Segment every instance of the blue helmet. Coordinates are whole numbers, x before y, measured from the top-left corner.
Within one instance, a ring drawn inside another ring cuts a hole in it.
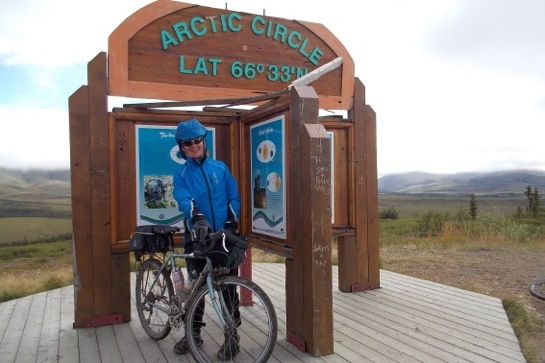
[[[196,119],[188,119],[190,120],[183,121],[178,124],[175,136],[176,141],[179,146],[181,156],[185,159],[188,159],[184,151],[183,152],[182,142],[187,140],[191,140],[200,137],[205,137],[207,133],[207,129]],[[205,150],[205,156],[206,154],[206,142],[204,146]]]

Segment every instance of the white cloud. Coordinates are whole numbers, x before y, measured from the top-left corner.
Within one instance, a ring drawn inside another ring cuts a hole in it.
[[[0,106],[0,112],[2,125],[9,123],[14,126],[8,129],[4,128],[0,135],[0,166],[15,168],[69,168],[69,145],[68,118],[66,110],[36,109],[27,110],[16,107]]]
[[[475,64],[483,67],[492,68],[516,74],[524,74],[529,77],[534,78],[538,77],[545,82],[545,49],[543,45],[545,41],[545,23],[542,18],[545,13],[545,2],[538,0],[481,0],[477,1],[465,0],[458,2],[457,9],[439,22],[433,32],[427,33],[426,39],[431,51],[439,57],[452,62],[462,62]]]
[[[265,4],[251,0],[234,0],[227,3],[229,9],[284,18],[305,20],[323,24],[337,36],[351,54],[356,64],[356,75],[366,85],[366,100],[377,113],[378,143],[378,166],[380,174],[414,170],[445,172],[504,169],[523,167],[545,169],[541,148],[545,127],[545,96],[545,23],[541,18],[545,11],[545,2],[538,0],[448,0],[405,0],[361,1],[357,7],[352,0],[338,0],[333,7],[316,1],[310,8],[308,3],[279,0]],[[68,97],[86,82],[86,64],[101,51],[107,51],[107,37],[124,19],[151,1],[131,0],[82,2],[63,0],[8,0],[0,3],[0,64],[24,67],[32,85],[17,82],[9,87],[20,96],[9,104],[0,99],[0,165],[34,165],[41,156],[29,152],[27,143],[16,144],[6,136],[38,129],[47,143],[63,134],[61,141],[47,147],[50,158],[40,161],[42,165],[61,163],[68,167]],[[198,4],[224,9],[226,4],[224,0],[201,0]],[[44,123],[35,123],[38,116]],[[15,118],[18,123],[6,122]]]
[[[0,34],[0,55],[4,55],[4,62],[9,65],[17,64],[57,66],[61,65],[65,66],[88,61],[101,51],[106,51],[108,36],[123,20],[135,11],[151,2],[150,1],[138,0],[97,1],[49,0],[45,1],[37,0],[6,0],[2,3],[0,19],[2,26]]]

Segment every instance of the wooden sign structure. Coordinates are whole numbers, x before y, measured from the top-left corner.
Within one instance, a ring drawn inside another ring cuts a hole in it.
[[[108,54],[101,53],[88,63],[88,86],[82,86],[69,99],[74,244],[75,328],[127,322],[131,317],[128,238],[137,224],[149,220],[142,216],[138,200],[142,193],[141,140],[137,140],[142,129],[160,129],[166,137],[179,121],[195,117],[211,130],[215,157],[226,162],[237,179],[243,202],[240,229],[248,235],[253,247],[265,249],[286,257],[286,301],[287,339],[300,349],[316,356],[333,353],[331,241],[337,239],[340,289],[346,293],[380,287],[378,248],[378,203],[376,153],[376,117],[370,106],[365,105],[365,87],[354,75],[354,62],[344,47],[322,24],[277,18],[166,0],[157,0],[126,18],[110,36]],[[108,95],[164,101],[130,104],[108,111]],[[319,109],[347,110],[347,116],[319,117]],[[240,273],[251,278],[251,265],[246,264]],[[173,221],[158,213],[158,224]],[[203,106],[201,111],[191,111],[182,106]]]

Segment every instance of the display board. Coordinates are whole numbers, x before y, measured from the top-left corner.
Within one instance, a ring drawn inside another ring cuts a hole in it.
[[[136,143],[136,197],[135,195],[137,210],[136,225],[158,224],[179,226],[182,231],[184,215],[179,209],[176,201],[173,196],[173,174],[174,170],[185,163],[185,159],[181,155],[179,148],[175,140],[176,126],[135,125]],[[208,132],[205,139],[209,156],[215,159],[215,128],[207,128]]]
[[[283,239],[287,238],[286,221],[286,189],[284,185],[286,179],[285,164],[285,148],[284,115],[254,124],[250,128],[250,143],[251,169],[250,173],[252,180],[251,184],[253,187],[251,195],[252,199],[252,222],[251,231]]]

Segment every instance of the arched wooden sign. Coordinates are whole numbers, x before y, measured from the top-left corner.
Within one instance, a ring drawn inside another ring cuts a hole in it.
[[[321,24],[277,18],[200,6],[192,4],[163,0],[159,0],[141,9],[125,20],[109,37],[109,94],[115,96],[170,100],[197,100],[233,97],[247,97],[284,89],[298,78],[340,57],[344,60],[342,66],[310,84],[320,97],[320,107],[324,109],[350,109],[353,104],[354,82],[354,63],[348,52],[336,37]]]
[[[286,338],[295,346],[314,355],[324,355],[333,352],[332,289],[332,238],[337,240],[339,290],[347,292],[373,289],[380,286],[378,239],[378,202],[376,166],[376,117],[371,107],[365,104],[365,87],[354,75],[354,62],[340,41],[321,24],[277,18],[166,0],[157,0],[129,16],[110,36],[108,53],[99,53],[88,65],[88,86],[81,86],[69,99],[74,246],[75,328],[111,324],[131,320],[128,239],[138,222],[169,223],[175,221],[158,210],[153,214],[141,213],[145,193],[146,177],[170,176],[169,165],[158,174],[156,159],[137,160],[149,150],[140,146],[156,142],[139,130],[171,130],[183,119],[198,117],[221,141],[214,145],[218,159],[225,161],[238,179],[243,203],[240,228],[253,245],[286,256]],[[155,100],[151,103],[130,104],[108,111],[108,96]],[[227,107],[203,107],[200,111],[180,109],[184,106],[207,106],[211,105],[258,106],[250,110]],[[347,116],[319,116],[319,109],[346,110]],[[165,146],[165,159],[176,146],[174,140]],[[241,273],[251,275],[251,264],[241,268]]]

